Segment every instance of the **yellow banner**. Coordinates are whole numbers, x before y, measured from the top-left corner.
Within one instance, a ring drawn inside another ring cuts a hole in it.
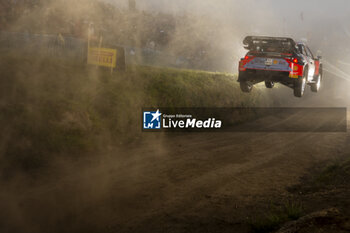
[[[115,68],[116,67],[117,57],[117,50],[115,49],[103,48],[99,48],[93,47],[95,48],[89,48],[88,55],[88,64],[94,65],[107,67],[111,68]]]

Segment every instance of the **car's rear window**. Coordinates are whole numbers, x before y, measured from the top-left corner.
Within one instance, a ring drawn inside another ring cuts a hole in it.
[[[290,53],[294,50],[293,46],[290,42],[286,41],[282,41],[266,40],[260,40],[256,41],[253,41],[250,51],[266,53]]]

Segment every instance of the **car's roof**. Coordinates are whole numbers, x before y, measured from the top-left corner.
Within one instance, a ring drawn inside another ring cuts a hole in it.
[[[296,42],[297,45],[302,45],[306,46],[306,43],[304,42]]]

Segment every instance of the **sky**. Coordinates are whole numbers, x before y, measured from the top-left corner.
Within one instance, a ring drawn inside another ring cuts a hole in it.
[[[241,17],[243,14],[248,15],[250,10],[254,12],[259,9],[266,12],[272,12],[280,16],[285,16],[288,18],[292,18],[295,16],[295,12],[305,11],[305,16],[312,18],[317,18],[321,17],[328,18],[343,16],[348,14],[350,6],[350,1],[346,0],[280,0],[206,0],[136,0],[139,9],[154,11],[181,12],[187,11],[203,13],[209,13],[219,17],[233,17],[238,13]],[[127,0],[107,0],[125,8],[127,5]]]
[[[346,0],[246,0],[136,0],[138,9],[155,12],[161,11],[176,14],[181,14],[188,12],[204,15],[222,20],[233,26],[240,25],[245,25],[247,33],[268,33],[299,35],[307,36],[308,32],[313,30],[313,27],[321,27],[324,25],[324,31],[337,29],[343,32],[349,28],[350,16],[349,17],[350,7],[350,1]],[[121,7],[127,7],[128,0],[107,0]]]

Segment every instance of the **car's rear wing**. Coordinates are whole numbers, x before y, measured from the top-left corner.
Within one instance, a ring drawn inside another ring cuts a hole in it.
[[[279,37],[275,37],[255,36],[247,36],[243,41],[244,46],[245,44],[245,49],[252,51],[264,50],[269,48],[273,48],[278,49],[285,51],[291,51],[295,49],[296,44],[294,40],[290,38]]]

